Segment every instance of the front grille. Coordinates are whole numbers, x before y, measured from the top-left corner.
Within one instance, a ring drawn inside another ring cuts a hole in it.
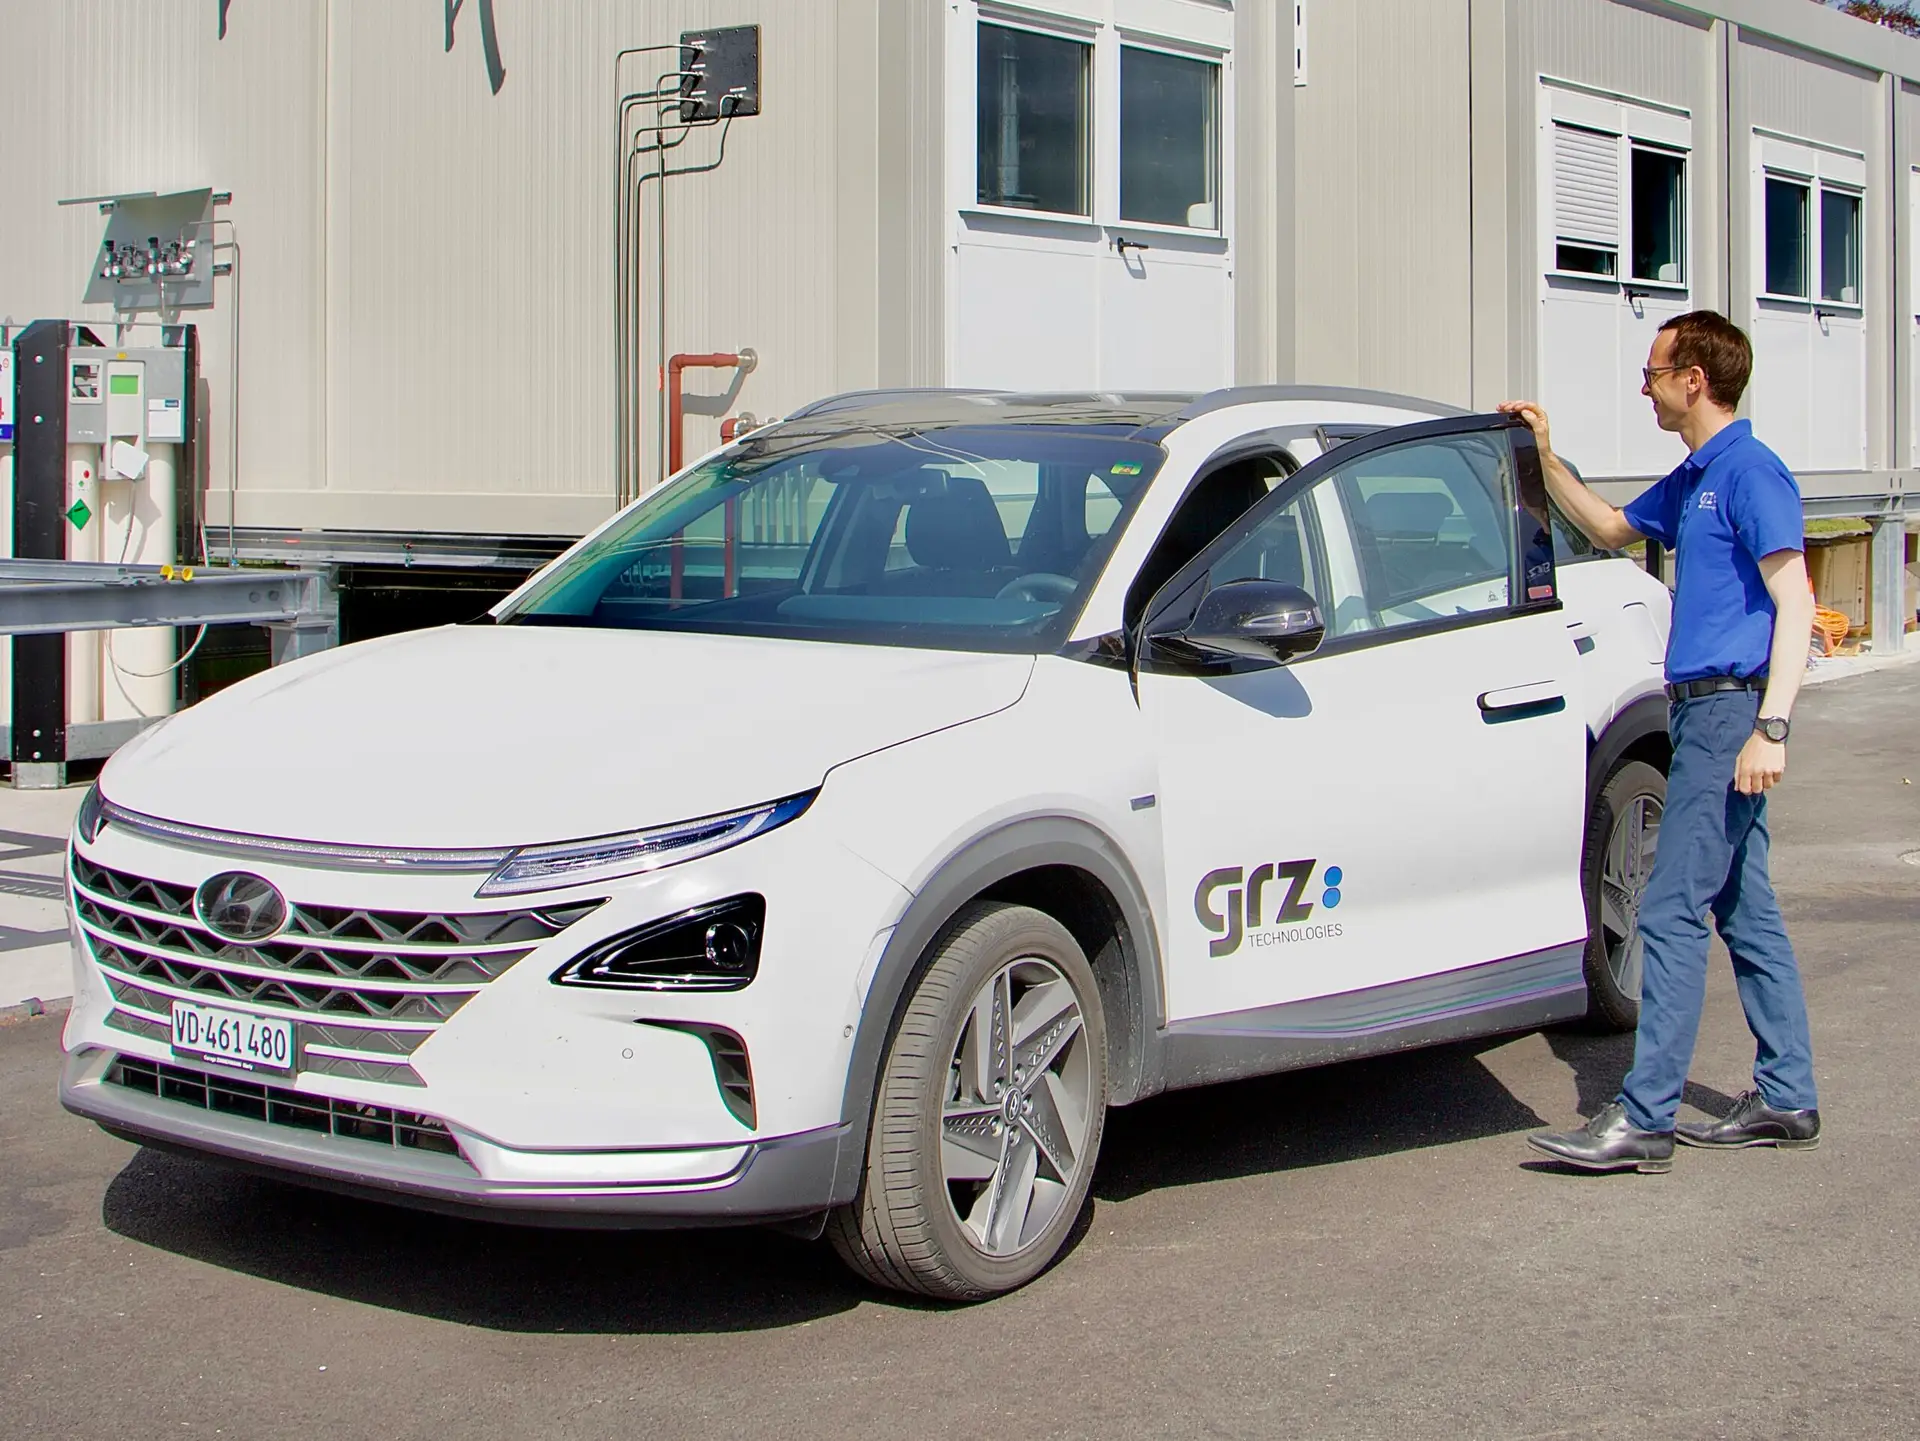
[[[270,942],[249,946],[232,945],[204,927],[193,911],[193,888],[144,878],[94,864],[73,852],[74,904],[95,957],[103,969],[117,1008],[109,1023],[135,1034],[151,1035],[155,1017],[169,1018],[174,999],[295,1014],[300,1069],[373,1080],[420,1085],[406,1058],[471,997],[549,938],[601,905],[597,900],[560,909],[457,913],[399,912],[290,902],[287,928]]]
[[[165,1100],[299,1130],[389,1146],[458,1155],[458,1147],[446,1125],[436,1118],[377,1105],[348,1102],[123,1055],[117,1056],[103,1078],[106,1082]]]

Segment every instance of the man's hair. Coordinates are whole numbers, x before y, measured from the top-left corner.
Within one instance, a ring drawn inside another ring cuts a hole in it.
[[[1699,367],[1705,374],[1708,398],[1730,411],[1736,408],[1748,383],[1752,368],[1752,350],[1747,335],[1725,316],[1710,310],[1695,310],[1670,319],[1659,330],[1675,334],[1673,363],[1680,368]]]

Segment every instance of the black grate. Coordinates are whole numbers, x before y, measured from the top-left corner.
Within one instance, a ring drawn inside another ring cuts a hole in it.
[[[124,1055],[117,1057],[105,1075],[106,1082],[169,1101],[303,1131],[402,1148],[458,1155],[458,1146],[444,1123],[432,1117],[371,1104],[344,1101]]]

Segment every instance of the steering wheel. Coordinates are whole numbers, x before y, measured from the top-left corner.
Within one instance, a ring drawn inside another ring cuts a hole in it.
[[[996,600],[1058,601],[1063,602],[1071,598],[1076,589],[1076,583],[1068,577],[1054,573],[1034,572],[1019,577],[1002,587],[995,595]]]

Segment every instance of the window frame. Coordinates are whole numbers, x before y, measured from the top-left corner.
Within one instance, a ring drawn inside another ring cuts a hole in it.
[[[1593,88],[1545,74],[1540,79],[1540,117],[1538,231],[1542,248],[1540,272],[1545,280],[1613,288],[1629,301],[1638,295],[1688,296],[1693,290],[1693,113]],[[1613,274],[1561,268],[1558,262],[1561,244],[1602,251],[1606,246],[1559,236],[1557,210],[1559,166],[1555,131],[1561,127],[1603,135],[1614,140],[1616,215]],[[1681,161],[1680,233],[1677,250],[1681,279],[1672,282],[1631,276],[1633,261],[1633,154],[1639,150],[1673,157]]]
[[[1818,231],[1819,239],[1812,267],[1817,273],[1817,283],[1810,281],[1811,303],[1819,311],[1836,309],[1851,313],[1865,311],[1865,188],[1820,177],[1815,185],[1818,204],[1809,208],[1809,231]],[[1825,295],[1826,245],[1824,208],[1828,194],[1846,197],[1853,201],[1855,209],[1852,231],[1853,262],[1858,298],[1852,301]]]
[[[1125,638],[1128,662],[1138,670],[1215,675],[1215,670],[1147,658],[1144,637],[1163,623],[1189,618],[1210,587],[1209,575],[1216,561],[1236,548],[1271,515],[1360,459],[1375,453],[1463,435],[1508,434],[1514,466],[1514,492],[1508,513],[1510,565],[1508,603],[1503,606],[1326,638],[1317,650],[1293,664],[1380,645],[1398,643],[1509,619],[1560,610],[1549,501],[1538,451],[1529,427],[1511,416],[1465,415],[1386,428],[1339,445],[1285,478],[1174,574],[1151,597]],[[1234,459],[1245,458],[1245,446],[1228,445],[1195,472],[1196,484],[1231,452]],[[1326,565],[1316,530],[1310,563],[1319,569]],[[1530,543],[1522,526],[1537,528]]]
[[[1831,316],[1856,321],[1865,319],[1869,274],[1867,265],[1872,171],[1862,153],[1844,147],[1756,126],[1749,133],[1751,190],[1751,288],[1755,304],[1781,312],[1794,308],[1818,318]],[[1767,289],[1767,187],[1771,181],[1794,186],[1803,194],[1804,292],[1797,295]],[[1826,258],[1822,216],[1824,197],[1830,194],[1846,196],[1857,204],[1857,222],[1853,228],[1854,260],[1860,293],[1856,301],[1826,298],[1822,293]]]
[[[1813,303],[1814,279],[1819,269],[1814,222],[1815,202],[1819,187],[1815,177],[1768,165],[1761,168],[1760,219],[1760,265],[1756,295],[1759,300],[1794,305],[1809,305]],[[1775,291],[1769,288],[1768,261],[1771,237],[1767,188],[1775,183],[1798,188],[1802,196],[1801,219],[1801,248],[1805,289],[1799,293]]]
[[[1640,138],[1629,133],[1626,138],[1625,184],[1622,191],[1625,213],[1623,230],[1628,272],[1623,285],[1634,290],[1646,288],[1664,292],[1685,293],[1691,289],[1690,258],[1691,241],[1690,208],[1691,151],[1669,142]],[[1633,275],[1635,245],[1634,224],[1637,217],[1633,183],[1633,161],[1638,154],[1656,155],[1678,160],[1680,167],[1677,250],[1679,278],[1673,281]]]
[[[973,186],[966,210],[995,216],[1022,217],[1058,224],[1098,224],[1101,107],[1099,103],[1100,71],[1097,34],[1067,23],[1065,16],[1058,28],[982,6],[976,22],[973,47],[974,93],[972,128]],[[1023,33],[1075,45],[1081,50],[1083,90],[1080,104],[1082,132],[1080,184],[1084,209],[1077,212],[999,204],[979,199],[979,128],[982,93],[979,76],[979,30],[987,28]]]
[[[1224,235],[1226,194],[1225,93],[1227,67],[1223,56],[1199,53],[1191,49],[1160,43],[1151,38],[1123,30],[1116,34],[1114,73],[1115,102],[1113,142],[1116,168],[1113,198],[1113,224],[1208,237]],[[1167,57],[1205,66],[1211,73],[1207,168],[1214,214],[1212,226],[1129,218],[1125,213],[1125,60],[1128,51]]]

